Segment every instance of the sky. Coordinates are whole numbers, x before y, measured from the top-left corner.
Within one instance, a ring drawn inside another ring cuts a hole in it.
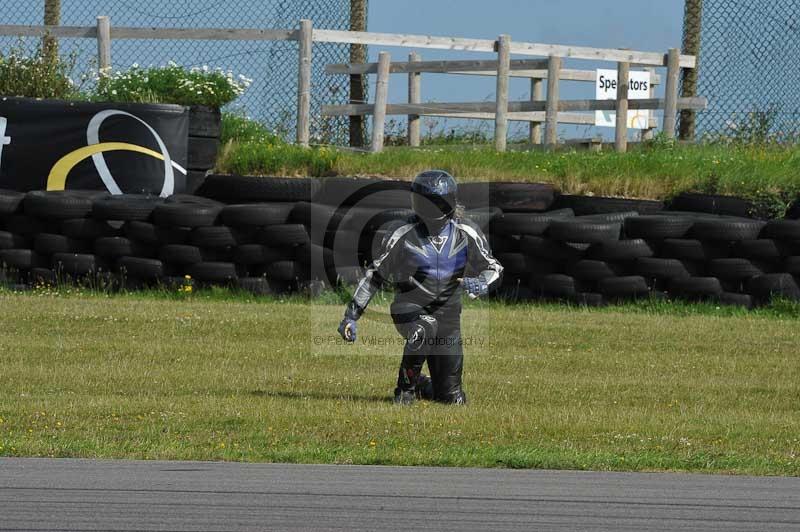
[[[542,0],[406,0],[402,1],[370,0],[368,30],[375,32],[404,33],[494,39],[505,32],[518,41],[666,52],[670,47],[680,47],[683,11],[683,0],[566,0],[562,1]],[[495,78],[433,74],[424,74],[422,85],[423,101],[480,101],[494,99]],[[594,87],[591,83],[562,82],[561,98],[594,98]],[[493,58],[491,54],[428,50],[420,50],[424,59],[467,59]],[[581,126],[561,128],[564,135],[587,137],[599,134],[613,139],[613,128],[590,128]],[[407,102],[407,85],[405,76],[394,75],[390,82],[390,102]],[[530,81],[515,78],[510,84],[510,99],[515,100],[528,99]],[[409,49],[371,46],[369,50],[370,60],[376,62],[379,51],[389,51],[395,60],[407,60]],[[564,63],[564,68],[616,68],[615,64],[572,60]],[[483,121],[483,126],[491,132],[492,123]],[[523,124],[511,123],[518,133]]]

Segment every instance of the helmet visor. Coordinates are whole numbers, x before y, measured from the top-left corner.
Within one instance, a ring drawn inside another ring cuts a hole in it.
[[[455,208],[455,199],[454,195],[450,194],[442,196],[433,194],[429,195],[426,194],[412,193],[412,207],[414,212],[424,221],[430,221],[443,219],[449,217],[453,212]]]

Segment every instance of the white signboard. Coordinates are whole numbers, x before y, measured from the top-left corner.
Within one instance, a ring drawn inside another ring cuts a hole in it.
[[[615,100],[617,96],[617,71],[609,69],[597,69],[596,86],[596,100]],[[650,97],[650,90],[651,86],[650,73],[645,71],[630,71],[628,97],[630,99],[646,99]],[[649,110],[628,110],[628,128],[635,129],[648,129],[650,114]],[[595,126],[616,127],[616,111],[596,111]]]

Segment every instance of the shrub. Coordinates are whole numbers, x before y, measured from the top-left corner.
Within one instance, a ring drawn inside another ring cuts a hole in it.
[[[34,51],[27,51],[22,43],[10,48],[6,53],[0,52],[0,95],[8,97],[19,97],[61,99],[78,99],[82,97],[79,87],[72,81],[71,76],[76,63],[76,54],[71,54],[66,57],[62,57],[44,53],[40,44]]]
[[[221,140],[223,144],[233,141],[238,142],[252,142],[270,145],[276,145],[283,142],[276,132],[270,131],[263,123],[247,118],[244,114],[227,112],[222,114],[221,133]]]
[[[162,67],[142,68],[135,64],[130,69],[109,74],[103,73],[98,77],[95,93],[96,99],[117,102],[152,103],[167,103],[185,105],[204,105],[212,107],[221,107],[233,101],[245,91],[253,81],[241,75],[236,79],[230,71],[224,72],[220,69],[211,70],[207,67],[187,69],[174,63]]]

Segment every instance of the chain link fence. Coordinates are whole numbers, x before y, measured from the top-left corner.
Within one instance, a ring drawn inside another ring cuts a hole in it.
[[[697,113],[696,122],[697,132],[700,138],[734,138],[754,142],[766,140],[795,141],[800,137],[800,18],[800,0],[703,0],[702,5],[702,29],[697,94],[709,98],[708,110]],[[691,15],[688,11],[684,31],[692,24]]]
[[[293,41],[275,42],[267,41],[129,40],[113,39],[112,44],[112,61],[114,69],[125,69],[134,64],[142,66],[160,66],[172,61],[186,67],[218,67],[250,78],[255,81],[245,94],[230,106],[232,110],[240,110],[291,138],[295,129],[298,67],[298,44]],[[98,15],[111,17],[112,35],[114,26],[170,28],[297,28],[300,19],[311,19],[316,28],[347,30],[350,26],[350,0],[171,0],[61,0],[61,24],[68,26],[94,26]],[[322,104],[345,104],[350,99],[347,77],[328,75],[323,70],[327,63],[348,63],[350,52],[348,44],[315,43],[312,70],[312,137],[319,143],[346,143],[348,135],[348,118],[322,118],[319,111]],[[44,0],[0,0],[5,24],[41,25],[44,17]],[[96,67],[97,43],[91,39],[60,39],[60,53],[77,52],[79,68],[85,71]],[[14,38],[3,38],[0,44],[4,48],[13,43]]]

